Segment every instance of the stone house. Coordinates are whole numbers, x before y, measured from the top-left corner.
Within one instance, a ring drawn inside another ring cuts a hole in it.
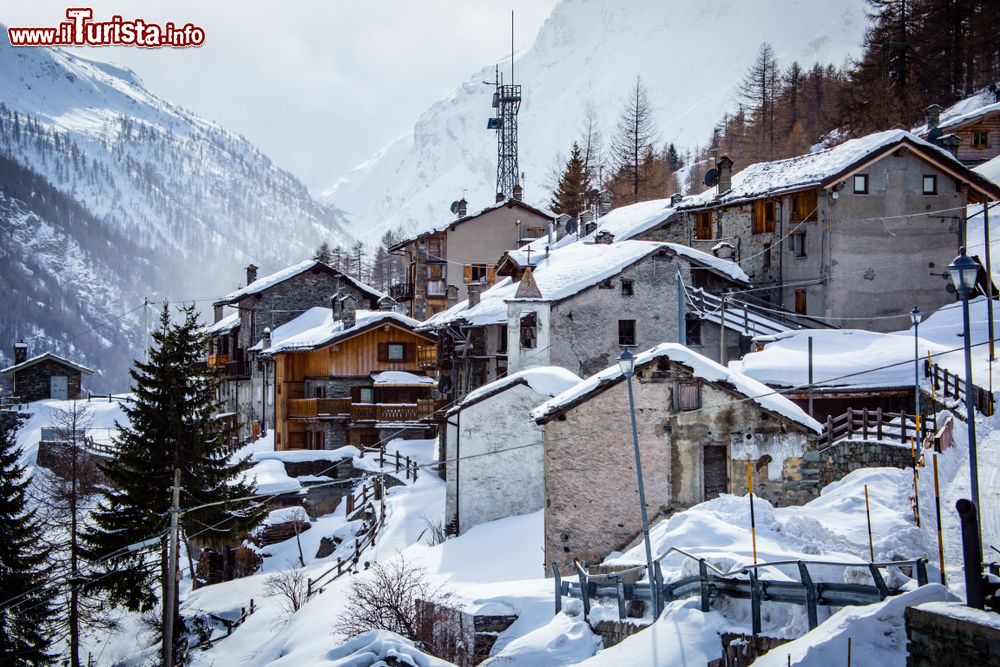
[[[633,384],[648,513],[651,520],[726,493],[743,494],[748,490],[747,465],[753,469],[755,494],[779,505],[805,502],[819,490],[796,482],[804,456],[812,449],[823,427],[792,402],[758,382],[675,343],[665,343],[637,354]],[[569,572],[574,558],[594,562],[629,545],[641,532],[627,387],[617,363],[537,407],[530,415],[544,428],[545,560]]]
[[[932,312],[956,298],[944,270],[963,244],[965,205],[1000,199],[1000,187],[964,166],[950,153],[903,130],[890,130],[851,140],[830,149],[775,162],[756,163],[732,175],[732,162],[724,156],[718,162],[718,186],[677,203],[678,217],[668,224],[687,233],[694,248],[727,248],[757,288],[774,288],[757,293],[776,307],[799,314],[825,318],[840,326],[852,318],[871,318],[866,328],[887,331],[900,327],[906,318],[892,319],[915,304],[924,312]]]
[[[925,123],[912,129],[913,133],[934,143],[951,148],[963,164],[973,167],[1000,156],[1000,89],[995,85],[979,91],[974,95],[960,101],[945,109],[935,104],[927,108]]]
[[[556,367],[534,367],[505,376],[472,392],[446,413],[446,490],[445,523],[450,534],[461,534],[476,525],[505,517],[542,510],[544,496],[542,439],[544,430],[528,417],[533,408],[579,382],[580,378],[572,372]]]
[[[242,435],[249,436],[265,431],[274,424],[267,419],[273,411],[273,382],[265,373],[263,365],[256,363],[254,348],[262,339],[267,330],[273,330],[294,319],[313,307],[329,305],[331,298],[353,299],[355,308],[377,309],[385,294],[318,260],[307,260],[263,277],[257,277],[258,268],[251,264],[246,268],[246,285],[214,302],[215,322],[209,328],[208,366],[222,376],[221,399],[225,402],[225,411],[236,413]],[[226,307],[236,311],[226,315]]]
[[[28,345],[20,341],[14,345],[13,365],[0,370],[0,374],[8,375],[13,379],[12,394],[24,402],[29,402],[46,399],[67,400],[83,398],[82,385],[82,376],[95,374],[91,369],[52,353],[45,353],[28,359]]]
[[[436,410],[435,392],[436,380],[427,373],[434,368],[418,361],[418,349],[425,347],[433,350],[436,344],[435,335],[416,331],[416,320],[391,311],[338,310],[336,299],[332,308],[315,307],[265,336],[258,353],[274,383],[275,449],[334,449],[345,445],[370,446],[390,437],[435,437],[436,429],[429,419]]]
[[[520,247],[528,241],[557,234],[555,214],[524,203],[519,187],[513,197],[498,202],[476,213],[468,214],[466,201],[462,199],[454,204],[455,219],[393,246],[389,252],[403,256],[406,274],[402,281],[391,288],[390,295],[404,307],[407,314],[421,321],[468,297],[469,286],[489,287],[496,281],[496,264],[504,251]]]

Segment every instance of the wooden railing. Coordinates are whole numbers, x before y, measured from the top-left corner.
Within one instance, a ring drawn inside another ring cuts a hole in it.
[[[227,354],[210,354],[208,357],[207,364],[208,368],[213,369],[218,367],[222,367],[229,363],[231,357]]]
[[[243,624],[256,610],[254,601],[251,597],[248,607],[241,608],[241,614],[237,619],[233,620],[223,618],[214,614],[209,614],[210,618],[222,624],[226,630],[225,634],[214,638],[209,637],[188,649],[193,650],[198,649],[207,650],[215,643],[230,636],[235,628]]]
[[[436,368],[438,359],[437,356],[437,345],[428,345],[426,346],[417,346],[417,364],[422,368]]]
[[[229,361],[222,367],[224,370],[224,375],[228,378],[236,379],[237,378],[249,378],[251,374],[251,367],[249,362],[237,360],[239,361]]]
[[[315,419],[339,416],[347,417],[353,422],[367,421],[384,422],[415,422],[432,415],[436,409],[435,401],[431,399],[421,399],[416,403],[394,404],[368,403],[352,403],[350,398],[314,399],[287,399],[287,414],[289,418],[298,418]]]
[[[390,465],[395,465],[395,472],[404,471],[406,479],[415,481],[417,480],[419,467],[415,461],[411,460],[408,455],[402,456],[398,450],[391,454],[387,455],[384,446],[364,446],[359,447],[360,453],[360,458],[364,458],[366,453],[373,453],[377,454],[380,468],[384,468],[388,459]]]
[[[929,360],[924,360],[924,367],[925,377],[930,379],[935,395],[940,395],[946,398],[951,398],[961,401],[965,401],[965,382],[961,377],[934,363]],[[974,407],[983,415],[992,416],[995,410],[995,404],[993,394],[989,391],[977,385],[972,385]]]
[[[875,410],[861,409],[849,409],[842,415],[828,417],[821,438],[829,445],[843,439],[886,441],[898,441],[902,444],[909,443],[912,437],[919,444],[921,439],[916,427],[916,417],[910,414],[885,412],[880,408]],[[936,417],[932,414],[924,417],[926,421],[921,430],[925,433],[933,433],[937,430]]]

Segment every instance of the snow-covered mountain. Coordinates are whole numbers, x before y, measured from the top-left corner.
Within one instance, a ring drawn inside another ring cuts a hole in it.
[[[562,0],[544,24],[531,47],[514,56],[515,82],[523,85],[523,100],[519,116],[520,169],[525,173],[525,198],[541,205],[550,197],[546,185],[558,154],[566,154],[579,133],[588,106],[595,111],[607,146],[634,76],[641,75],[655,111],[660,140],[687,147],[707,141],[713,126],[732,104],[733,87],[741,79],[762,41],[771,42],[782,66],[797,60],[805,67],[815,62],[840,64],[858,50],[866,23],[865,0],[775,0],[769,3],[736,0],[631,0],[622,3],[599,0]],[[373,241],[387,229],[401,226],[410,231],[426,228],[448,216],[448,204],[466,191],[471,210],[494,202],[497,137],[485,127],[491,112],[492,87],[482,84],[495,78],[492,64],[472,74],[458,89],[426,110],[412,129],[336,182],[321,197],[347,212],[356,236]],[[509,55],[501,65],[509,77]]]
[[[0,159],[0,232],[3,242],[0,276],[5,285],[5,303],[0,319],[0,362],[9,359],[13,340],[24,336],[34,350],[55,349],[104,371],[96,387],[124,389],[124,369],[142,345],[141,311],[117,317],[141,304],[144,298],[178,300],[220,296],[240,284],[244,266],[253,261],[266,273],[303,258],[324,241],[349,244],[339,212],[314,200],[300,181],[275,165],[247,140],[156,96],[130,71],[51,48],[0,48]]]

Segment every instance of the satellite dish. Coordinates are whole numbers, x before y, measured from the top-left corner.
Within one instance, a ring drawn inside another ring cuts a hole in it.
[[[565,229],[567,234],[572,234],[577,232],[578,226],[578,222],[576,218],[571,217],[566,223]]]
[[[457,214],[459,206],[459,202],[457,200],[452,202],[450,206],[450,210],[452,214]]]
[[[718,171],[715,169],[711,169],[707,171],[704,177],[704,182],[707,187],[712,187],[718,184]]]
[[[939,127],[935,127],[929,131],[928,139],[931,143],[935,143],[943,135],[943,131]]]

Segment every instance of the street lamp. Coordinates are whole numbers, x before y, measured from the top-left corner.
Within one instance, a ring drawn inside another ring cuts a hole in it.
[[[967,255],[965,247],[961,247],[959,256],[947,267],[954,285],[962,300],[963,311],[965,369],[965,390],[969,445],[969,455],[972,499],[977,509],[977,521],[980,506],[979,497],[975,424],[975,409],[973,396],[969,299],[977,280],[980,265]]]
[[[658,583],[654,573],[652,553],[650,539],[642,470],[633,392],[632,380],[635,366],[635,355],[626,349],[621,352],[618,361],[618,365],[627,382],[634,451],[643,534],[647,567],[647,577],[649,582],[651,601],[654,620],[660,614]]]
[[[923,432],[923,422],[921,410],[920,382],[919,363],[919,325],[922,319],[922,314],[915,304],[910,314],[914,330],[914,362],[915,384],[915,413],[917,421],[917,440],[922,442]]]

